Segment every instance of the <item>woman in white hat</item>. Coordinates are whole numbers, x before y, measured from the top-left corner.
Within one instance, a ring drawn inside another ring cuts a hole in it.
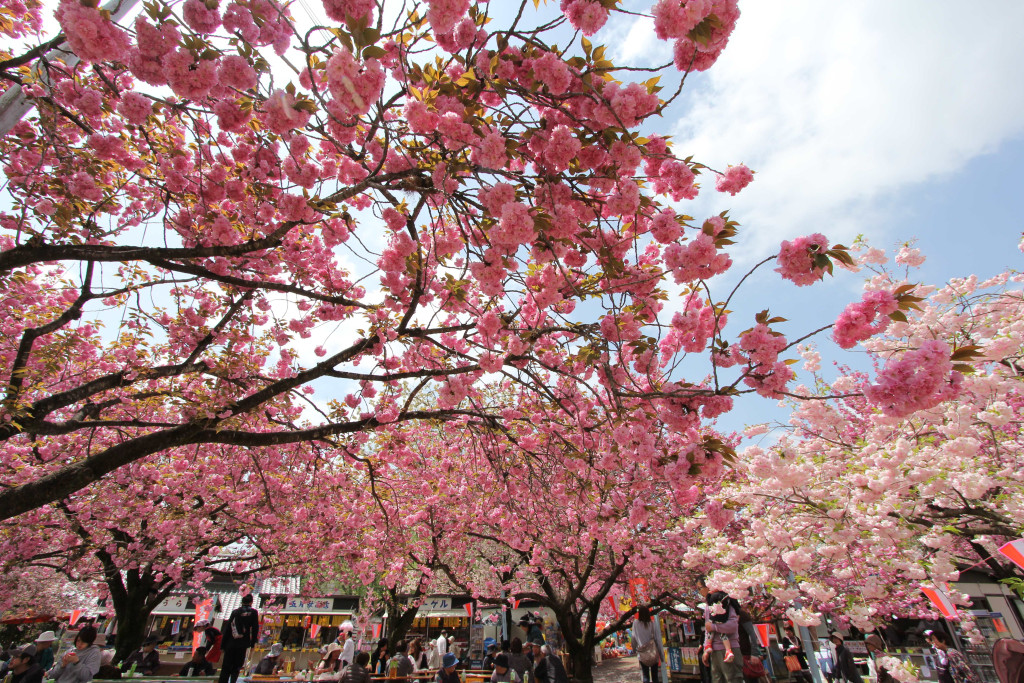
[[[260,661],[253,670],[253,674],[262,675],[272,675],[277,673],[280,665],[279,659],[283,651],[283,645],[280,643],[274,643],[271,647],[268,652]]]
[[[35,640],[37,662],[44,672],[53,667],[55,657],[54,650],[52,646],[56,639],[56,635],[51,629],[40,634]]]

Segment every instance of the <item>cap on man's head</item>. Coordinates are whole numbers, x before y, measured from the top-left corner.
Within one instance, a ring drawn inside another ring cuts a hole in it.
[[[274,643],[271,647],[268,653],[268,656],[273,657],[277,657],[281,655],[283,651],[283,645],[280,643]]]
[[[457,665],[458,661],[456,657],[453,653],[446,653],[442,659],[442,664],[443,668],[448,668],[453,667]]]
[[[56,641],[56,635],[51,629],[42,633],[35,639],[34,643],[50,643]]]
[[[211,626],[211,621],[204,619],[196,622],[193,628],[195,630],[200,630],[205,629]]]
[[[34,644],[27,644],[15,649],[10,652],[11,657],[24,657],[33,658],[36,656],[37,650]]]
[[[832,632],[828,635],[830,639],[834,639],[840,641],[841,643],[844,639],[842,634],[838,632]]]
[[[159,637],[152,636],[147,638],[144,642],[144,646],[156,646],[160,641]]]

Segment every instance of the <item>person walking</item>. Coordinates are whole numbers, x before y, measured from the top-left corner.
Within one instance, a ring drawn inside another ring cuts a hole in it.
[[[245,662],[248,649],[256,645],[259,633],[259,616],[257,611],[252,607],[253,597],[251,593],[242,597],[242,605],[233,611],[223,626],[223,643],[224,659],[219,678],[219,683],[236,683],[241,669]]]
[[[632,635],[641,669],[643,683],[657,683],[661,680],[660,671],[664,656],[660,634],[649,609],[646,605],[642,605],[638,608],[637,617],[632,626]]]
[[[739,616],[737,608],[732,604],[736,602],[722,591],[709,592],[706,598],[704,612],[705,644],[701,659],[710,670],[712,683],[743,683],[741,664],[731,657],[726,661],[727,650],[725,642],[729,643],[728,653],[739,651]],[[712,619],[711,609],[718,604],[724,611],[725,620],[721,622]]]
[[[353,663],[355,656],[355,642],[351,632],[354,627],[350,621],[345,621],[340,625],[339,639],[339,643],[342,647],[340,658],[340,668],[344,669]]]
[[[100,648],[94,644],[97,636],[97,630],[93,625],[81,627],[76,636],[74,642],[74,647],[63,655],[60,660],[47,674],[47,678],[55,679],[59,683],[86,683],[94,678],[101,665],[101,655]]]
[[[863,679],[855,663],[852,652],[845,646],[844,639],[841,633],[833,632],[829,637],[835,648],[836,659],[833,671],[833,675],[834,679],[841,679],[851,683],[863,683]]]
[[[446,654],[448,653],[448,635],[447,631],[442,631],[438,638],[436,640],[436,650],[439,661]]]
[[[925,632],[929,642],[941,656],[937,672],[939,682],[948,681],[952,683],[981,683],[980,679],[961,652],[951,645],[951,639],[945,632],[939,631]]]
[[[876,672],[876,683],[896,683],[892,676],[885,667],[880,664],[880,659],[886,655],[885,650],[885,645],[882,637],[876,634],[871,634],[865,640],[865,646],[869,655],[874,663],[874,667]]]

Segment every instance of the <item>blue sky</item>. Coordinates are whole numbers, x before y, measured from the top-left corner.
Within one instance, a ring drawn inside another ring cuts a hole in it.
[[[740,1],[742,16],[725,53],[710,71],[688,81],[682,98],[660,127],[675,134],[676,152],[722,169],[731,163],[745,163],[757,172],[754,182],[738,196],[720,195],[707,186],[698,200],[680,208],[699,218],[727,208],[743,226],[742,242],[732,249],[736,276],[775,251],[782,240],[816,231],[847,245],[858,234],[891,253],[903,242],[914,240],[929,259],[914,278],[935,285],[973,272],[985,276],[1024,265],[1018,246],[1024,226],[1024,194],[1020,191],[1024,153],[1024,94],[1017,72],[1024,59],[1024,44],[1015,32],[1024,22],[1024,5],[1012,2],[980,2],[969,7],[944,1],[825,3],[814,0]],[[742,306],[734,306],[733,334],[749,326],[753,313],[766,307],[792,321],[780,328],[790,339],[834,319],[847,302],[860,298],[860,276],[837,271],[837,277],[812,288],[798,288],[778,278],[769,268],[752,279]],[[650,20],[619,16],[596,37],[614,50],[616,61],[650,66],[668,60],[667,45],[654,38]],[[785,416],[773,402],[752,398],[723,420],[722,427],[733,428]],[[825,357],[858,366],[861,356],[842,352],[823,334],[817,344]],[[649,3],[626,2],[627,9],[643,10]],[[726,282],[715,283],[724,298]]]
[[[928,257],[919,279],[935,284],[974,272],[984,276],[1024,264],[1018,245],[1024,225],[1024,194],[1020,190],[1024,152],[1024,92],[1017,72],[1024,59],[1024,43],[1016,34],[1024,22],[1024,2],[985,0],[967,6],[947,0],[864,0],[845,4],[815,0],[740,0],[742,15],[725,54],[708,73],[691,75],[682,96],[664,118],[641,127],[644,133],[672,134],[676,152],[722,169],[731,163],[746,163],[757,172],[754,183],[735,198],[714,192],[710,178],[700,198],[679,208],[699,218],[728,208],[742,225],[741,241],[732,250],[736,277],[753,263],[775,252],[781,240],[816,231],[847,244],[859,233],[886,250],[913,239]],[[765,307],[792,320],[781,330],[792,338],[833,319],[849,301],[859,298],[861,277],[846,272],[813,288],[798,288],[782,280],[768,268],[750,281],[749,296],[733,309],[732,334],[749,326],[755,312]],[[648,66],[669,61],[669,45],[654,38],[650,20],[615,13],[593,42],[607,45],[615,63]],[[779,416],[773,402],[755,398],[729,416],[724,425],[733,429]],[[857,354],[843,354],[823,335],[819,345],[825,356],[856,364]],[[648,12],[650,0],[623,0],[623,9]],[[489,10],[498,17],[519,5],[493,1]],[[348,334],[339,330],[326,345],[343,344]],[[548,16],[558,10],[553,0],[540,7]],[[718,298],[724,298],[730,281],[717,283]]]

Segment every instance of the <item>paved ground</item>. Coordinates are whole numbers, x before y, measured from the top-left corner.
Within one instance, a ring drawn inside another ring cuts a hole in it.
[[[637,657],[625,657],[614,659],[605,660],[594,667],[594,683],[641,683],[641,672]]]

